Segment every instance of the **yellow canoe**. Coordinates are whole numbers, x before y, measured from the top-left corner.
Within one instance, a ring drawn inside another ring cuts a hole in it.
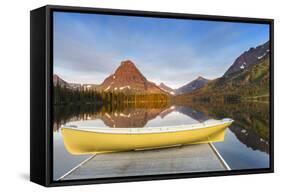
[[[157,127],[131,128],[100,128],[86,127],[64,126],[61,127],[61,132],[63,136],[64,144],[68,152],[75,155],[97,153],[102,153],[135,150],[142,150],[168,147],[192,144],[215,142],[223,141],[224,137],[225,129],[232,124],[233,120],[226,118],[228,119],[216,120],[208,120],[202,123],[175,126]]]

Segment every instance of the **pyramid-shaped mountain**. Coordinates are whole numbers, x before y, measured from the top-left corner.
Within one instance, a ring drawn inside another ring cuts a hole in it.
[[[99,87],[98,89],[102,91],[120,91],[128,93],[136,93],[155,94],[167,94],[167,92],[166,92],[161,89],[154,83],[147,80],[144,76],[137,68],[133,62],[129,60],[125,60],[127,61],[122,61],[120,65],[113,74],[107,77],[102,83]]]

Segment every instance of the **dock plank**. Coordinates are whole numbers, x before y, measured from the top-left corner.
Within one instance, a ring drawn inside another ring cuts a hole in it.
[[[199,145],[194,145],[151,150],[122,152],[115,153],[99,154],[95,156],[64,176],[61,180],[83,179],[94,178],[117,177],[131,176],[150,175],[180,173],[197,172],[216,171],[227,170],[225,166],[219,157],[209,144],[197,144]]]

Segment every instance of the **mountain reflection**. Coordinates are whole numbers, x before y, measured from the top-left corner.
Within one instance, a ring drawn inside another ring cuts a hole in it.
[[[132,127],[144,127],[148,121],[149,121],[155,118],[162,112],[166,110],[161,108],[141,109],[134,109],[130,108],[128,109],[124,109],[124,111],[122,112],[117,112],[101,114],[97,115],[96,118],[98,118],[102,120],[106,126],[111,127],[127,128]]]
[[[82,121],[90,120],[94,120],[98,119],[103,121],[104,124],[108,127],[113,127],[111,128],[117,127],[121,128],[138,127],[144,127],[148,121],[152,120],[158,116],[165,117],[165,113],[171,113],[175,108],[169,106],[139,107],[126,107],[121,109],[119,108],[114,108],[110,110],[107,108],[102,106],[88,105],[74,105],[72,106],[58,106],[54,107],[54,123],[53,130],[55,131],[59,130],[60,126],[66,123],[73,121],[77,121],[84,120]]]
[[[197,103],[193,103],[189,105],[173,106],[165,104],[166,105],[159,105],[159,104],[147,106],[129,106],[120,108],[111,108],[103,106],[93,105],[81,105],[59,106],[54,106],[54,118],[53,131],[59,131],[60,126],[69,122],[76,121],[97,120],[101,120],[105,126],[114,128],[115,127],[125,128],[132,127],[143,127],[150,121],[158,117],[161,117],[160,121],[164,119],[174,112],[177,112],[195,120],[201,122],[211,118],[215,119],[219,119],[227,117],[235,120],[233,124],[228,129],[233,132],[239,141],[254,150],[259,150],[268,153],[269,151],[269,105],[262,103],[245,102],[243,103],[225,104]]]

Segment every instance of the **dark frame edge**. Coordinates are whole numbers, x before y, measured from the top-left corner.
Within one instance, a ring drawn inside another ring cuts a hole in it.
[[[270,167],[273,174],[274,172],[274,132],[274,21],[272,18],[270,21],[270,49],[271,53],[270,58],[270,96]]]
[[[30,181],[44,186],[48,185],[47,179],[49,166],[48,165],[48,159],[47,146],[48,138],[46,134],[49,129],[46,125],[47,121],[46,115],[46,111],[47,107],[46,102],[47,95],[45,81],[46,83],[46,75],[47,53],[46,45],[48,40],[46,37],[47,32],[46,19],[47,15],[46,10],[46,6],[30,11]]]

